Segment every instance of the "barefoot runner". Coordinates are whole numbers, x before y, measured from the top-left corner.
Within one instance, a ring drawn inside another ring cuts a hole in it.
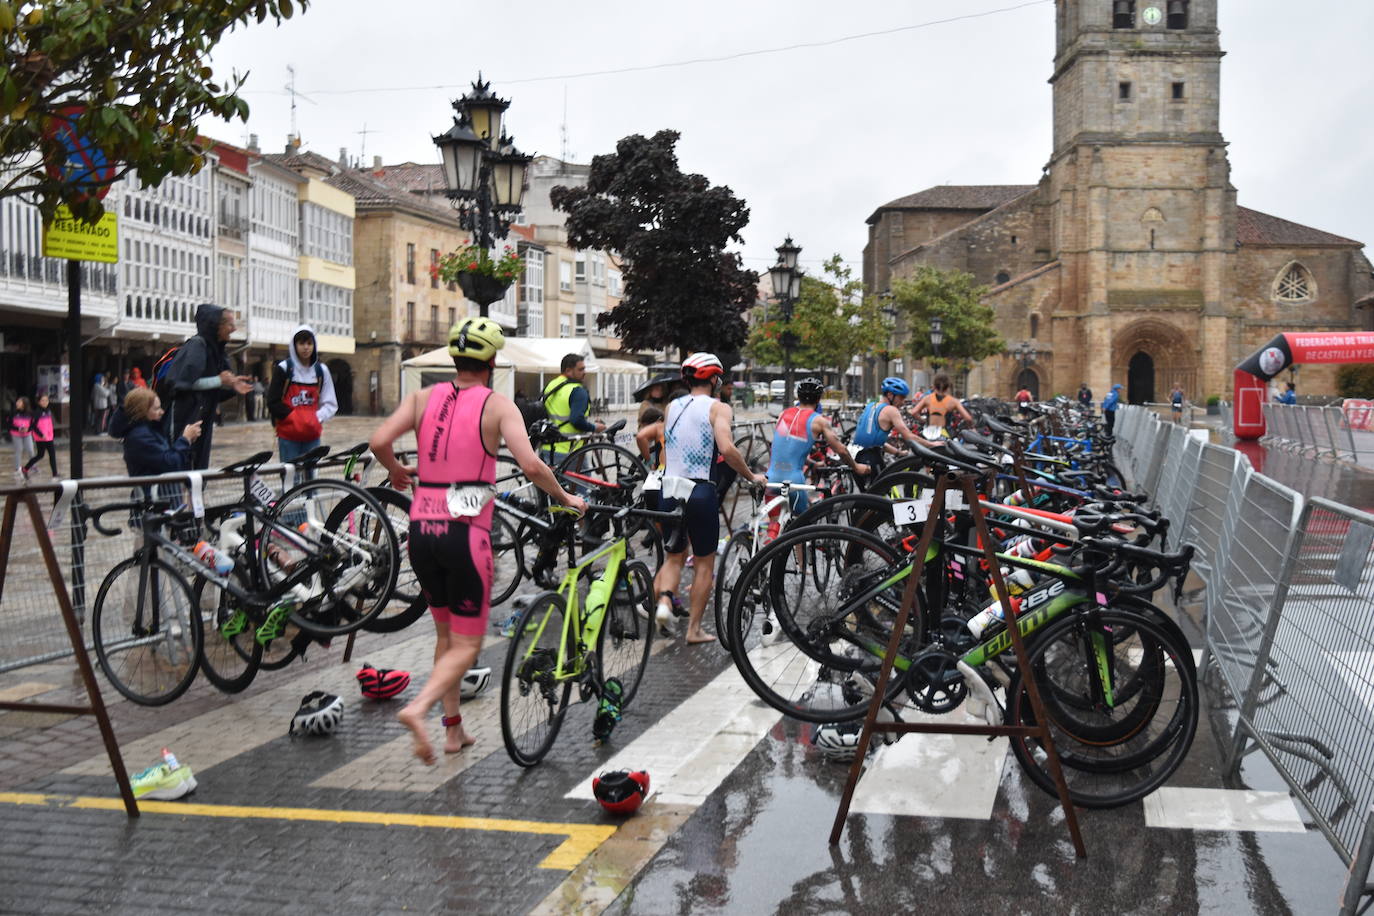
[[[682,365],[682,376],[690,391],[668,404],[664,419],[644,427],[636,436],[643,451],[645,444],[660,438],[664,442],[665,471],[660,509],[671,512],[680,501],[685,502],[684,522],[665,533],[665,560],[655,579],[654,587],[659,596],[658,622],[662,625],[669,621],[673,598],[680,584],[689,545],[695,558],[686,641],[693,644],[714,641],[715,637],[702,630],[701,623],[712,588],[712,576],[719,535],[718,492],[711,475],[717,453],[745,480],[762,485],[767,478],[752,472],[734,444],[731,426],[732,408],[714,398],[724,374],[719,358],[701,351],[688,357]]]
[[[413,734],[415,756],[429,766],[437,761],[424,720],[436,699],[444,702],[445,752],[456,752],[476,741],[463,730],[459,713],[461,680],[478,656],[489,615],[493,565],[489,536],[495,490],[495,457],[503,441],[530,480],[563,505],[584,512],[586,502],[562,489],[551,470],[536,456],[528,440],[522,415],[512,401],[487,387],[497,351],[504,346],[504,337],[498,325],[486,318],[469,318],[452,327],[448,346],[457,372],[454,382],[426,388],[407,396],[369,441],[373,453],[388,470],[393,488],[407,491],[417,470],[399,463],[392,446],[401,435],[414,429],[418,444],[418,480],[410,512],[409,558],[434,617],[436,628],[435,665],[419,695],[396,716]]]

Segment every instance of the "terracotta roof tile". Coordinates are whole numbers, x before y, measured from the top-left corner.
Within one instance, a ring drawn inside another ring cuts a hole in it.
[[[1267,246],[1348,246],[1361,247],[1363,243],[1244,207],[1237,207],[1237,241],[1242,245]]]
[[[396,165],[385,165],[378,169],[370,170],[369,174],[377,180],[389,186],[418,194],[437,194],[442,196],[446,187],[441,164],[421,164],[407,162]]]
[[[874,223],[882,210],[898,209],[975,210],[990,210],[1035,189],[1035,185],[943,185],[926,189],[891,201],[878,208],[868,221]]]

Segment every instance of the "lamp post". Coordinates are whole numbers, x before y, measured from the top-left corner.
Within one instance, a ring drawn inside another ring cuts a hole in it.
[[[892,352],[895,348],[894,339],[897,332],[896,320],[898,315],[897,310],[893,305],[895,297],[890,288],[879,294],[880,306],[880,312],[884,319],[888,338],[878,355],[881,357],[884,367],[882,376],[887,377],[890,373],[890,363]],[[877,397],[880,387],[880,381],[875,377],[874,382],[875,397]]]
[[[792,404],[794,397],[792,363],[792,353],[799,341],[791,326],[794,306],[800,295],[802,272],[797,268],[798,258],[801,248],[795,245],[789,235],[777,250],[778,261],[770,270],[770,274],[774,295],[780,302],[785,328],[778,340],[783,350],[785,385],[784,406]]]
[[[933,371],[939,371],[940,347],[944,340],[942,317],[934,314],[930,319],[930,339],[932,347],[932,358],[931,362]]]
[[[1012,355],[1018,359],[1021,367],[1021,373],[1016,382],[1018,390],[1024,386],[1022,377],[1029,368],[1036,360],[1038,353],[1033,344],[1028,341],[1023,341],[1012,351]],[[1038,390],[1032,393],[1038,398]]]
[[[493,248],[497,240],[506,238],[512,221],[521,210],[531,156],[519,152],[503,127],[504,114],[511,103],[492,94],[490,83],[482,82],[481,73],[469,92],[452,103],[455,113],[452,127],[433,139],[440,152],[447,195],[458,213],[460,227],[473,234],[474,243],[483,251]],[[458,278],[466,297],[478,303],[481,317],[487,317],[490,304],[503,298],[508,284],[486,275],[463,273]]]

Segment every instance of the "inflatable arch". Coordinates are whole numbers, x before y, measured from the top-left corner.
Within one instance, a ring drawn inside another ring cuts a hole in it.
[[[1258,439],[1265,434],[1265,423],[1261,406],[1267,399],[1267,382],[1293,364],[1374,362],[1374,332],[1319,333],[1281,333],[1238,365],[1234,371],[1233,419],[1234,433],[1237,439],[1248,440]]]

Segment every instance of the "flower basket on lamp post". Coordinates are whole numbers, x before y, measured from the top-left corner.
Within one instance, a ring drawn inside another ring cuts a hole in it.
[[[458,275],[457,283],[467,299],[485,307],[503,299],[512,281],[472,272],[463,272]]]

